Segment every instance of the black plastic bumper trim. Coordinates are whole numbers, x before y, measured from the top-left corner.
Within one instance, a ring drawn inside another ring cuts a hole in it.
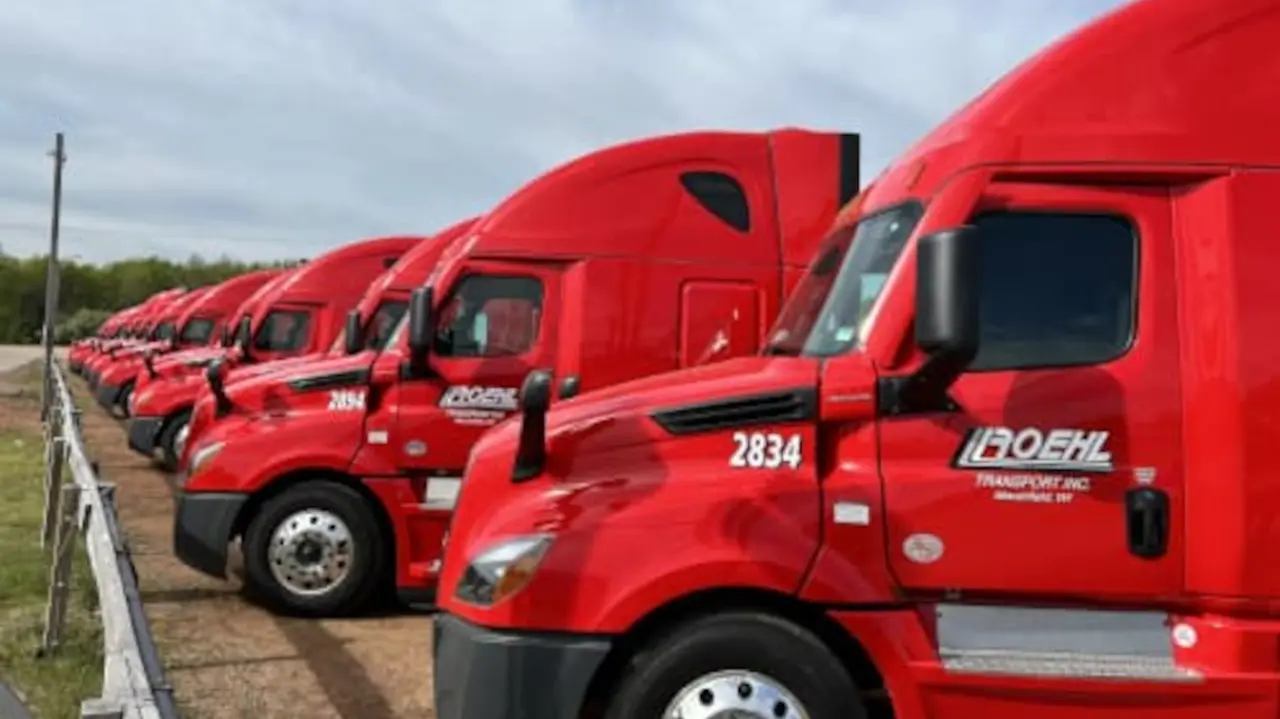
[[[547,634],[489,630],[442,612],[434,617],[433,665],[435,674],[435,705],[438,719],[562,719],[579,716],[589,685],[611,648],[612,638],[592,635]]]
[[[179,490],[175,495],[175,502],[173,542],[175,556],[187,566],[214,577],[225,579],[228,548],[234,523],[249,496],[241,493],[189,493]]]
[[[148,457],[153,457],[156,448],[157,439],[163,423],[163,417],[135,417],[130,418],[128,425],[128,447]]]

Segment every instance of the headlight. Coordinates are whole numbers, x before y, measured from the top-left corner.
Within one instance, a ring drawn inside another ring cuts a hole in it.
[[[187,475],[188,478],[195,475],[200,469],[204,465],[218,454],[224,446],[224,442],[215,442],[194,451],[188,466]]]
[[[153,392],[153,388],[148,388],[139,393],[132,394],[130,398],[130,409],[132,414],[133,409],[149,400]]]
[[[455,590],[455,597],[460,601],[481,606],[490,606],[517,593],[532,580],[552,541],[552,535],[538,534],[508,539],[488,548],[469,562]]]

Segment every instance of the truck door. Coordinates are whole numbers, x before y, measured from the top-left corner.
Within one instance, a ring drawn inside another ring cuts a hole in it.
[[[999,183],[989,186],[972,219],[982,251],[981,350],[969,371],[951,388],[957,411],[883,418],[879,431],[889,562],[893,575],[909,591],[1062,596],[1068,594],[1143,600],[1180,594],[1183,584],[1183,491],[1178,336],[1170,196],[1167,189]]]
[[[484,431],[516,411],[520,386],[530,371],[539,368],[555,370],[561,272],[554,266],[487,261],[469,263],[447,296],[438,301],[436,342],[432,350],[430,376],[403,383],[389,444],[400,466],[409,474],[444,476],[454,481],[430,481],[427,502],[451,502],[450,492],[455,492],[472,445]]]

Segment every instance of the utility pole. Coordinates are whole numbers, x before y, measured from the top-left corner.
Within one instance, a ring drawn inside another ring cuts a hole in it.
[[[54,388],[52,373],[54,339],[54,328],[57,320],[60,275],[58,261],[62,188],[62,174],[66,159],[64,148],[64,136],[61,131],[55,134],[55,147],[48,155],[54,160],[54,169],[50,242],[46,271],[45,308],[43,327],[44,371],[42,390],[41,415],[42,421],[48,421]]]

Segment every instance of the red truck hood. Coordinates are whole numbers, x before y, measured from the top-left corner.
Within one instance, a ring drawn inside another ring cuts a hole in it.
[[[287,372],[320,360],[327,357],[326,353],[317,352],[308,354],[289,357],[262,362],[245,364],[237,364],[228,371],[225,381],[228,385],[280,372]]]
[[[248,365],[235,368],[229,375],[225,390],[237,414],[299,409],[301,400],[296,398],[306,394],[308,406],[318,393],[314,390],[306,390],[298,388],[314,380],[329,380],[331,388],[366,386],[368,379],[368,371],[376,355],[371,350],[353,355],[328,356],[322,353],[279,360],[259,365]],[[212,392],[207,385],[200,390],[201,401]],[[328,393],[323,393],[326,403]]]
[[[751,356],[733,359],[669,373],[651,376],[589,392],[575,399],[555,402],[547,415],[547,436],[553,470],[564,459],[579,453],[607,451],[642,443],[659,443],[671,440],[672,436],[651,418],[652,413],[713,401],[752,396],[771,391],[817,387],[819,361],[812,358]],[[492,448],[513,453],[520,431],[520,415],[516,414],[482,438],[476,452]]]
[[[190,363],[205,363],[225,354],[226,348],[219,346],[209,346],[197,347],[166,354],[154,360],[154,365],[157,371],[162,373],[166,370],[170,370],[186,366]]]

